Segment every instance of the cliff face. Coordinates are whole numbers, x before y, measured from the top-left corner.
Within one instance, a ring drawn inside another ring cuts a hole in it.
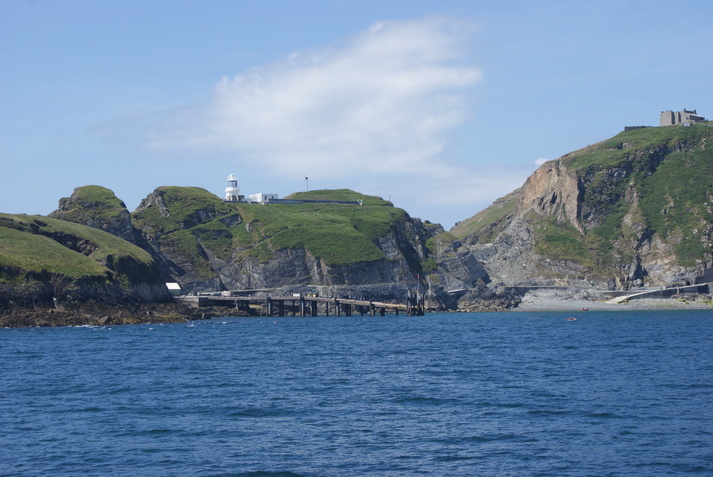
[[[0,308],[11,306],[29,306],[58,307],[87,302],[103,303],[107,305],[169,302],[171,297],[150,256],[143,250],[111,234],[85,226],[47,217],[0,214],[0,241],[4,245],[0,251]]]
[[[692,283],[712,266],[711,236],[713,227],[711,208],[713,176],[713,154],[710,147],[713,130],[708,124],[690,127],[648,128],[622,133],[611,139],[546,163],[528,178],[520,191],[509,199],[510,209],[496,203],[491,210],[478,215],[496,217],[497,234],[487,234],[493,227],[486,224],[475,225],[475,218],[459,226],[461,233],[472,228],[463,238],[464,245],[483,265],[493,279],[509,285],[553,285],[627,289],[632,287]]]
[[[442,227],[411,218],[406,212],[381,199],[346,191],[318,191],[318,200],[362,200],[363,206],[331,203],[285,204],[260,204],[226,203],[203,189],[174,187],[158,188],[145,199],[133,215],[135,226],[154,257],[159,257],[165,280],[178,281],[187,292],[316,286],[327,288],[329,292],[350,295],[363,294],[367,288],[372,296],[391,299],[400,298],[408,289],[417,287],[417,277],[425,276],[423,267],[430,254],[425,242],[443,231]],[[300,199],[310,199],[309,195],[301,194]],[[393,284],[399,285],[399,291],[394,291]]]
[[[447,290],[472,286],[478,281],[489,281],[487,274],[471,255],[460,253],[452,240],[434,239],[444,234],[441,226],[413,218],[387,201],[345,190],[295,194],[295,200],[348,201],[353,203],[257,204],[227,203],[203,189],[190,187],[160,187],[146,197],[133,214],[128,214],[124,205],[110,190],[97,186],[85,186],[75,190],[71,197],[62,199],[58,210],[52,213],[53,217],[110,232],[144,249],[153,259],[154,275],[158,274],[161,282],[177,281],[185,292],[280,288],[301,291],[318,287],[321,293],[370,297],[384,300],[403,299],[409,289],[428,290],[432,301],[444,306],[453,301]],[[128,265],[112,258],[111,265],[118,269],[126,269]]]
[[[70,198],[62,199],[55,217],[105,230],[144,249],[145,261],[131,254],[105,253],[83,234],[49,231],[37,222],[23,225],[27,231],[44,230],[43,235],[104,268],[85,274],[84,282],[120,287],[105,296],[125,296],[128,288],[137,299],[163,298],[158,290],[165,281],[178,281],[185,292],[282,288],[283,292],[319,289],[320,293],[369,296],[380,300],[403,299],[407,290],[425,291],[431,304],[441,308],[470,307],[491,309],[515,304],[508,287],[527,285],[622,289],[694,282],[713,266],[713,149],[713,127],[706,124],[689,127],[647,128],[622,133],[611,139],[543,164],[521,187],[445,233],[440,225],[415,219],[385,200],[347,190],[304,192],[294,199],[343,201],[329,203],[259,204],[227,203],[203,189],[190,187],[161,187],[150,193],[133,214],[108,190],[94,185],[77,189]],[[16,278],[17,267],[3,269],[10,282],[61,283],[64,278]]]
[[[575,171],[571,171],[562,160],[548,162],[535,171],[526,181],[522,188],[522,194],[517,203],[516,216],[525,216],[530,210],[538,214],[551,216],[559,223],[569,223],[582,233],[583,231],[579,223],[582,186]]]

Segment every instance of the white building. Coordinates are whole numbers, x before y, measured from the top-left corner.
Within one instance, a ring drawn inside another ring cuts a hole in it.
[[[238,183],[235,174],[231,173],[228,177],[227,182],[227,186],[225,189],[225,201],[237,202],[241,200],[240,192],[238,187]]]
[[[175,282],[169,282],[165,284],[167,288],[171,294],[171,295],[175,296],[179,296],[182,294],[182,290],[179,284]]]
[[[263,204],[268,202],[273,199],[278,199],[278,194],[264,193],[253,194],[248,196],[247,202],[255,203],[259,203]]]

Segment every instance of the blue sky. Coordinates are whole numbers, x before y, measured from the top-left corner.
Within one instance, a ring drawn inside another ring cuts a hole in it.
[[[416,0],[192,1],[170,0],[0,0],[0,212],[48,215],[76,187],[95,183],[112,189],[133,211],[154,188],[165,185],[198,186],[222,196],[227,175],[235,172],[242,193],[268,192],[283,196],[302,190],[347,188],[391,200],[414,216],[451,227],[518,187],[543,162],[615,135],[628,125],[657,125],[660,110],[697,109],[699,114],[713,118],[711,42],[713,35],[713,2],[705,0],[538,1]]]

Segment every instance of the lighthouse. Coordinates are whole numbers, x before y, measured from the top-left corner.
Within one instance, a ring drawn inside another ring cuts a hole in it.
[[[225,189],[225,201],[237,202],[241,200],[239,193],[238,183],[235,176],[232,172],[228,177],[227,182],[227,186]]]

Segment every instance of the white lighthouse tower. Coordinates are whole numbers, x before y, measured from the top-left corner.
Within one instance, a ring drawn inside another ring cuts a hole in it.
[[[227,186],[225,189],[225,201],[238,202],[240,199],[238,184],[235,174],[231,173],[228,177],[227,182]]]

